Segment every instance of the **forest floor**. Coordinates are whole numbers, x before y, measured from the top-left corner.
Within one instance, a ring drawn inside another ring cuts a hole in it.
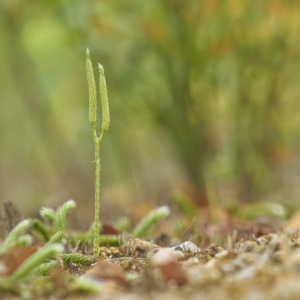
[[[53,269],[43,276],[28,277],[27,279],[19,281],[12,280],[15,270],[43,244],[39,240],[28,246],[17,245],[0,255],[0,299],[110,299],[185,299],[250,299],[265,299],[299,299],[300,291],[300,233],[296,230],[279,229],[272,226],[247,224],[252,226],[251,231],[245,232],[245,222],[233,224],[231,232],[221,239],[216,238],[212,230],[206,232],[205,242],[199,243],[181,238],[176,240],[172,236],[165,234],[158,234],[152,239],[140,239],[127,236],[126,243],[120,246],[101,246],[98,259],[93,259],[92,245],[85,245],[80,242],[71,242],[71,238],[63,239],[64,253],[76,253],[83,257],[90,258],[89,262],[79,263],[72,261],[67,261],[58,255],[55,260],[57,264]],[[67,235],[72,236],[73,232],[69,230]],[[226,230],[228,224],[222,224]]]

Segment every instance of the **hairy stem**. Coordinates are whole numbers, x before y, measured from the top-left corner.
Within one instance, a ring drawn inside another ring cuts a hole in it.
[[[100,225],[99,224],[100,203],[100,138],[97,137],[97,133],[95,127],[93,129],[93,135],[95,147],[95,222],[94,227],[94,256],[95,258],[99,256],[99,247],[100,239],[99,234],[100,236],[99,229]]]
[[[89,92],[89,119],[92,130],[93,137],[95,146],[95,211],[94,234],[94,256],[96,259],[99,255],[100,232],[99,231],[100,223],[99,225],[100,203],[100,144],[106,132],[108,131],[110,122],[109,107],[106,84],[104,72],[104,68],[99,63],[98,65],[100,76],[99,81],[100,95],[102,110],[102,134],[98,137],[96,128],[97,114],[97,109],[96,88],[92,64],[90,58],[90,54],[87,48],[86,57],[86,67],[88,84]]]

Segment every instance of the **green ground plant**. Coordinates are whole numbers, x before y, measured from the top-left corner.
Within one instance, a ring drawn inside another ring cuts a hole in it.
[[[152,211],[137,224],[134,230],[132,235],[134,238],[141,237],[145,236],[145,235],[153,226],[156,222],[166,217],[170,214],[170,210],[168,206],[162,206]]]
[[[56,212],[53,209],[49,208],[45,208],[43,207],[40,212],[41,216],[52,221],[53,221],[54,224],[57,231],[64,231],[66,227],[66,217],[69,212],[73,209],[75,208],[76,204],[74,200],[68,200],[68,201],[64,203],[61,207],[58,208]]]
[[[30,273],[33,270],[49,259],[53,259],[57,255],[62,253],[64,249],[63,245],[59,244],[54,244],[50,245],[45,247],[43,247],[28,258],[14,273],[12,277],[13,279],[18,280],[24,280]]]
[[[13,229],[8,235],[0,248],[0,254],[4,253],[11,248],[16,245],[18,245],[20,240],[28,230],[31,226],[31,222],[29,220],[25,219],[16,225]]]
[[[100,75],[99,80],[100,97],[101,101],[102,111],[102,131],[100,135],[98,135],[97,130],[97,98],[96,87],[93,69],[90,57],[89,49],[87,49],[86,56],[86,68],[88,85],[89,93],[89,120],[92,131],[95,148],[95,210],[94,233],[94,256],[97,257],[99,256],[99,244],[100,240],[99,233],[99,224],[100,202],[100,144],[102,140],[109,128],[110,119],[108,98],[107,93],[106,82],[103,68],[99,63],[98,66]]]
[[[69,200],[55,211],[50,208],[41,208],[40,215],[46,219],[53,221],[56,231],[44,245],[44,246],[27,258],[16,270],[8,280],[17,281],[25,281],[38,274],[46,274],[57,265],[56,256],[63,252],[64,248],[62,241],[65,236],[66,220],[67,215],[76,205],[73,200]],[[32,231],[37,230],[39,233],[41,225],[43,228],[44,235],[49,236],[50,229],[47,229],[42,223],[36,228],[36,220],[26,219],[17,224],[13,230],[8,235],[3,242],[0,248],[0,253],[4,254],[16,245],[24,245],[24,240],[28,242],[26,245],[27,247],[32,241],[32,236],[27,233],[30,229]],[[71,259],[67,257],[62,257],[63,261]],[[82,260],[78,259],[80,264]],[[75,256],[74,262],[77,261]]]
[[[47,223],[34,219],[27,219],[20,222],[11,231],[5,239],[0,247],[0,253],[5,254],[9,251],[14,251],[13,247],[17,246],[24,245],[23,240],[27,241],[26,247],[32,245],[34,240],[45,240],[45,244],[23,261],[13,273],[9,276],[0,277],[0,292],[12,293],[22,296],[25,290],[28,294],[28,286],[35,287],[47,280],[44,276],[48,276],[54,269],[67,268],[71,266],[76,266],[80,269],[89,268],[95,263],[95,256],[76,252],[76,245],[90,246],[95,245],[92,239],[95,230],[93,226],[85,232],[79,234],[72,232],[69,236],[66,231],[67,227],[66,218],[70,212],[76,205],[75,201],[69,200],[61,205],[56,211],[51,208],[44,207],[39,211],[45,222],[46,220],[52,221]],[[166,217],[170,214],[170,210],[168,206],[162,206],[151,211],[133,228],[132,233],[128,238],[143,238],[158,221]],[[93,292],[97,291],[98,287],[92,282],[85,278],[77,278],[67,275],[66,282],[68,282],[66,288],[74,291]],[[129,240],[122,240],[120,235],[98,235],[98,246],[120,246]],[[65,253],[68,248],[71,253]],[[4,271],[0,269],[0,274]]]

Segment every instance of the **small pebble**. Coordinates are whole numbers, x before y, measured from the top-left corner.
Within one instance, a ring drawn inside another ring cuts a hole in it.
[[[190,241],[187,241],[177,246],[173,247],[172,248],[176,251],[182,251],[183,253],[187,251],[192,251],[190,252],[198,251],[201,249],[195,245],[195,244]]]

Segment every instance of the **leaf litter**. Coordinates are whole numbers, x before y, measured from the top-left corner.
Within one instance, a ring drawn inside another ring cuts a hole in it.
[[[97,260],[93,259],[89,246],[84,247],[77,244],[70,244],[70,240],[62,240],[65,247],[65,253],[57,256],[55,267],[43,276],[36,276],[23,282],[14,282],[10,278],[18,268],[31,254],[36,252],[38,247],[42,247],[41,242],[36,239],[35,246],[14,246],[0,256],[0,299],[144,299],[164,299],[168,297],[175,299],[267,299],[297,299],[300,292],[300,233],[296,230],[275,231],[269,230],[268,234],[257,234],[264,231],[256,226],[255,234],[239,234],[242,227],[235,223],[236,229],[231,228],[231,233],[220,243],[207,233],[206,240],[211,242],[198,244],[188,240],[180,241],[173,245],[174,238],[165,233],[149,241],[142,239],[126,237],[127,243],[117,247],[100,247],[100,254]],[[68,254],[75,254],[78,263],[73,263]],[[114,228],[107,224],[108,231]]]

